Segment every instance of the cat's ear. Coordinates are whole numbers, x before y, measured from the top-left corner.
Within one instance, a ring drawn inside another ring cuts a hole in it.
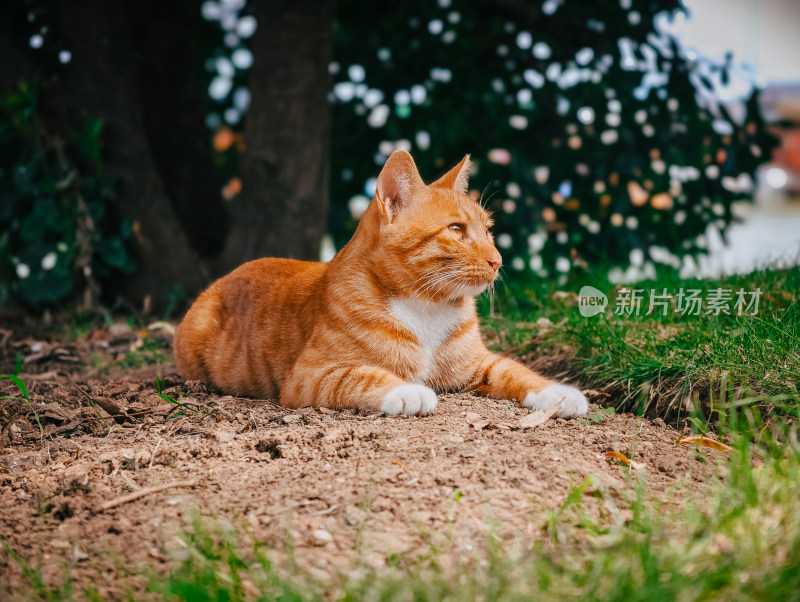
[[[398,150],[392,153],[378,176],[376,194],[382,213],[391,221],[400,212],[411,203],[413,194],[426,186],[420,176],[414,161],[409,152]]]
[[[452,189],[465,194],[468,192],[468,182],[470,169],[472,164],[468,153],[457,165],[438,180],[431,186]]]

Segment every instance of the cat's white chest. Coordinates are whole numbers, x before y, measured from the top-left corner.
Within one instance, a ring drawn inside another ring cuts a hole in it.
[[[390,313],[413,333],[424,353],[424,368],[417,376],[417,380],[421,382],[427,377],[437,349],[448,339],[467,318],[467,309],[464,305],[457,307],[447,303],[437,304],[403,298],[396,298],[389,301]]]

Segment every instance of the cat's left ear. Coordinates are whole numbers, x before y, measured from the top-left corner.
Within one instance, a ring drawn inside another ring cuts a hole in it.
[[[455,190],[465,194],[468,192],[468,182],[470,169],[472,164],[468,153],[457,165],[438,180],[431,185],[434,187],[441,187]]]

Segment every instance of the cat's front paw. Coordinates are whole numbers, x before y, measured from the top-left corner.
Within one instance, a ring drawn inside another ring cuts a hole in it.
[[[418,414],[426,414],[432,412],[436,407],[438,400],[436,393],[431,389],[422,385],[411,384],[400,386],[394,389],[387,394],[384,399],[381,406],[381,410],[387,414],[394,415],[402,413],[407,415]]]
[[[534,408],[538,410],[544,410],[555,404],[563,401],[561,408],[556,414],[557,417],[564,418],[571,418],[581,416],[587,413],[588,409],[588,402],[585,396],[576,388],[560,384],[553,384],[538,393],[529,393],[522,404],[526,408]]]

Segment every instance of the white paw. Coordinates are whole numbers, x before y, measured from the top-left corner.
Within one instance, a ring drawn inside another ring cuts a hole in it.
[[[529,393],[522,404],[526,408],[534,408],[538,410],[544,410],[555,404],[563,401],[561,409],[557,412],[556,416],[562,418],[571,418],[581,416],[587,413],[588,409],[588,402],[585,396],[576,388],[560,384],[556,384],[548,387],[539,393]]]
[[[387,394],[382,402],[381,409],[385,414],[394,415],[402,413],[408,415],[419,414],[426,414],[432,412],[436,407],[438,400],[436,393],[431,389],[422,385],[410,384],[400,386],[394,389]]]

